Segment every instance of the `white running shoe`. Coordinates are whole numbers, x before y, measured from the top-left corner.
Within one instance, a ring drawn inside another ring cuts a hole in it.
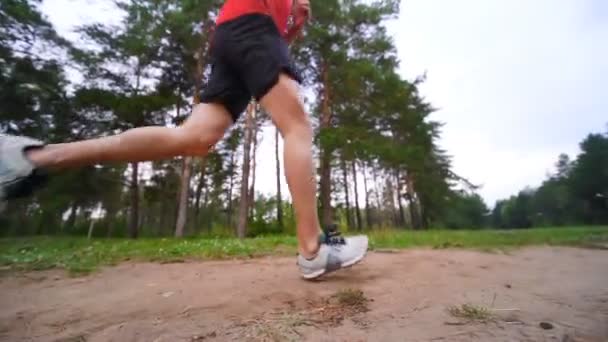
[[[0,135],[0,211],[2,211],[6,200],[25,196],[29,195],[46,180],[46,175],[40,170],[35,167],[25,156],[25,151],[30,148],[39,148],[45,146],[42,142],[28,138],[5,135]]]
[[[302,277],[309,280],[317,278],[325,274],[355,265],[361,261],[365,256],[368,249],[368,240],[367,236],[358,236],[345,238],[339,235],[341,234],[334,228],[325,231],[321,238],[320,244],[320,248],[315,258],[309,260],[298,254],[298,264]]]

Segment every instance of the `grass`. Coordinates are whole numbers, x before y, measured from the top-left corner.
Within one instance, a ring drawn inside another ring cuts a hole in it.
[[[601,241],[608,242],[608,227],[570,227],[568,228],[543,228],[520,230],[456,230],[452,231],[438,230],[432,230],[411,234],[400,232],[382,231],[372,235],[372,245],[378,248],[403,248],[418,247],[447,248],[469,248],[487,250],[536,245],[548,245],[577,246],[590,244]]]
[[[244,326],[245,331],[240,334],[258,341],[271,341],[275,342],[292,341],[297,341],[301,340],[301,335],[296,328],[303,326],[315,325],[308,317],[300,313],[283,313],[272,317],[260,318]]]
[[[250,258],[271,255],[295,255],[297,242],[294,236],[270,236],[243,240],[227,238],[153,239],[128,240],[122,239],[94,239],[89,241],[84,238],[58,237],[44,237],[0,239],[0,270],[42,270],[54,268],[62,268],[76,274],[91,272],[100,266],[111,265],[126,261],[181,262],[188,260],[199,260],[237,258]],[[435,230],[417,232],[388,230],[370,232],[371,249],[400,249],[418,247],[445,248],[471,248],[485,250],[501,249],[532,245],[544,245],[589,246],[608,242],[608,227],[576,227],[571,228],[549,228],[522,230],[441,231]]]
[[[317,319],[324,324],[331,326],[335,326],[339,325],[348,317],[352,318],[358,315],[358,314],[367,312],[369,300],[361,290],[357,289],[346,288],[338,291],[330,297],[328,298],[315,310],[317,314]]]
[[[362,291],[357,289],[344,289],[337,292],[334,296],[336,299],[338,304],[343,307],[352,308],[356,310],[362,312],[367,310],[367,304],[368,300]]]
[[[492,319],[493,316],[489,309],[483,307],[470,304],[464,304],[460,306],[452,306],[447,309],[450,315],[456,318],[463,319],[469,321],[486,322]]]
[[[293,308],[287,311],[266,313],[253,319],[236,323],[229,334],[233,337],[238,336],[242,340],[271,341],[302,341],[303,335],[299,328],[310,326],[325,328],[339,325],[347,318],[353,318],[360,314],[368,311],[367,304],[369,300],[362,291],[355,289],[342,289],[330,296],[316,301],[311,301],[305,309],[301,310]]]
[[[302,334],[298,329],[306,326],[327,327],[339,325],[346,317],[353,317],[368,310],[367,306],[368,300],[362,291],[354,289],[342,289],[331,296],[318,301],[312,301],[306,309],[302,310],[298,310],[294,308],[288,311],[267,313],[253,319],[237,323],[233,328],[232,336],[236,333],[242,341],[250,339],[258,341],[298,341],[302,339]]]
[[[296,240],[292,237],[278,237],[272,237],[246,240],[242,241],[235,239],[141,239],[137,240],[115,239],[96,239],[89,241],[84,238],[42,237],[28,238],[4,239],[0,240],[0,266],[8,267],[19,270],[41,270],[55,268],[62,268],[74,273],[86,273],[94,270],[99,266],[115,264],[126,261],[146,261],[166,263],[177,262],[182,262],[187,259],[206,259],[249,258],[275,254],[279,251],[295,252]]]

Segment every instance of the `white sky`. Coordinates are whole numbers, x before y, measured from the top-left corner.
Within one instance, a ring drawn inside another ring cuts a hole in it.
[[[608,2],[603,0],[402,0],[401,16],[398,20],[389,24],[390,33],[394,36],[402,63],[401,74],[410,80],[426,71],[429,78],[421,91],[435,107],[440,109],[432,118],[445,123],[441,145],[453,156],[455,172],[484,187],[479,191],[490,206],[497,199],[507,197],[528,185],[537,186],[552,169],[559,153],[565,152],[573,156],[578,152],[578,144],[588,133],[606,131],[608,121]],[[43,10],[60,32],[70,38],[78,37],[70,32],[75,25],[97,21],[115,24],[119,19],[106,1],[82,0],[43,0]],[[275,192],[273,138],[273,129],[268,129],[258,152],[257,189],[269,193]]]

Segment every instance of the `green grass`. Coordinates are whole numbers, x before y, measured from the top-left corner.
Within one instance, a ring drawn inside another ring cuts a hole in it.
[[[484,250],[502,249],[516,247],[535,245],[560,245],[564,246],[583,245],[599,242],[608,242],[608,227],[571,227],[567,228],[543,228],[518,230],[431,230],[409,234],[405,232],[381,231],[372,235],[372,246],[379,248],[400,248],[421,247],[444,248],[468,248]]]
[[[460,306],[452,306],[447,309],[449,314],[456,318],[464,319],[470,321],[474,321],[485,322],[491,320],[493,316],[489,309],[483,307],[470,304],[464,304]]]
[[[292,236],[271,236],[242,240],[226,238],[152,239],[127,240],[123,239],[96,239],[89,241],[83,238],[47,237],[0,239],[0,270],[41,270],[55,268],[62,268],[74,273],[85,273],[90,272],[103,265],[112,265],[126,261],[179,262],[186,260],[241,258],[250,258],[268,255],[296,255],[296,239]],[[588,245],[608,242],[608,227],[578,227],[576,228],[550,228],[523,230],[511,230],[451,231],[433,230],[420,232],[385,230],[370,233],[371,249],[399,249],[417,247],[444,248],[471,248],[485,250],[500,249],[531,245]]]

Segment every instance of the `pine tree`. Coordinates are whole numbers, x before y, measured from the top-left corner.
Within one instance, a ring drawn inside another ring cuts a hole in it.
[[[279,132],[278,128],[275,128],[275,154],[276,176],[276,196],[277,206],[276,210],[277,214],[277,223],[278,227],[282,230],[284,229],[283,214],[283,203],[281,189],[281,177],[282,177],[280,160],[279,155]]]
[[[313,3],[313,13],[315,13],[315,23],[308,30],[301,46],[296,47],[296,60],[303,66],[313,66],[305,69],[304,76],[312,83],[317,95],[317,111],[319,119],[320,167],[320,196],[322,223],[327,224],[332,223],[334,216],[331,205],[332,181],[332,161],[335,157],[334,153],[340,145],[339,138],[345,136],[335,129],[336,125],[340,127],[347,124],[340,120],[339,108],[347,104],[346,97],[351,101],[354,97],[344,91],[346,85],[340,73],[354,69],[346,65],[349,60],[362,58],[370,60],[391,59],[394,52],[381,21],[398,13],[398,1],[380,1],[369,3],[354,0],[346,1],[329,0],[322,3]]]
[[[246,237],[250,201],[249,192],[249,188],[250,158],[251,147],[253,138],[254,123],[254,113],[256,110],[256,105],[252,102],[248,107],[246,113],[246,119],[243,151],[242,177],[241,186],[239,212],[239,217],[237,229],[237,236],[242,239]]]
[[[81,32],[86,39],[99,47],[95,50],[79,51],[75,54],[79,61],[87,64],[86,78],[92,86],[100,85],[102,79],[106,89],[116,94],[117,101],[113,104],[114,128],[122,130],[147,125],[163,124],[163,109],[167,108],[173,100],[163,96],[144,83],[152,78],[161,47],[158,38],[162,29],[157,25],[162,8],[162,3],[143,1],[134,1],[129,3],[117,3],[118,7],[126,13],[121,28],[109,27],[98,24],[82,28]],[[131,163],[130,190],[130,205],[129,234],[133,239],[138,236],[140,217],[140,194],[139,163]]]

